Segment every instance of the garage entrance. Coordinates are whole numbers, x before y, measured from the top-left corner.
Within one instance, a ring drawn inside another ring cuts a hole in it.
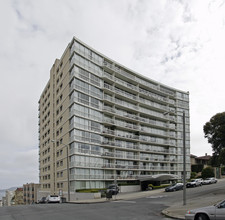
[[[166,181],[177,180],[178,178],[178,176],[173,174],[158,174],[156,175],[141,175],[137,177],[139,178],[137,178],[140,182],[141,186],[141,190],[144,191],[147,189],[149,184],[151,184],[155,186],[159,186],[160,185],[162,181]]]

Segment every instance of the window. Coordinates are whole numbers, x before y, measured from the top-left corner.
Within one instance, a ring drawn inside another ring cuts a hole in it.
[[[99,100],[92,97],[91,98],[91,106],[96,107],[94,108],[99,108]]]
[[[89,96],[82,93],[78,93],[78,101],[84,104],[88,105],[89,103]]]

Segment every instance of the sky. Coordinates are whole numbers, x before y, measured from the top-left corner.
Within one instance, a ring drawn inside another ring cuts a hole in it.
[[[0,93],[1,106],[0,123],[0,189],[8,188],[14,186],[21,186],[26,183],[31,182],[38,183],[38,100],[50,76],[50,70],[56,58],[60,58],[66,47],[74,36],[98,51],[121,64],[149,78],[183,91],[190,91],[191,146],[191,153],[198,156],[212,153],[211,147],[204,137],[203,126],[215,113],[224,112],[225,106],[225,94],[224,90],[225,72],[225,0],[47,0],[0,0],[0,24],[1,28],[0,43],[0,68],[1,72]]]

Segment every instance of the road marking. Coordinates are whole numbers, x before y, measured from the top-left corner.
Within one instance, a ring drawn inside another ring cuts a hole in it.
[[[153,196],[147,197],[145,198],[153,199],[158,198],[162,198],[167,197],[167,195],[163,196],[164,195],[160,196]]]
[[[125,203],[136,203],[136,201],[132,201],[124,200],[120,200],[116,201],[112,201],[112,202]]]

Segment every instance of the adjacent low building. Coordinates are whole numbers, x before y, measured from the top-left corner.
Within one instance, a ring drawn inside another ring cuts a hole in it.
[[[38,193],[40,186],[40,184],[30,183],[28,183],[23,185],[23,202],[25,205],[37,203],[38,199]]]
[[[23,193],[24,195],[23,191],[23,188],[18,188],[15,190],[14,201],[15,205],[23,205],[24,204]]]
[[[4,206],[10,206],[14,205],[14,200],[13,200],[15,193],[16,192],[12,191],[6,190],[5,195],[5,199]]]
[[[50,78],[40,97],[39,104],[39,172],[41,191],[43,195],[54,194],[59,194],[71,201],[77,189],[104,188],[114,182],[126,184],[136,184],[144,176],[163,174],[177,175],[178,179],[182,179],[183,173],[183,113],[185,113],[185,125],[187,178],[190,178],[190,131],[189,108],[189,93],[162,84],[135,72],[129,69],[100,53],[74,37],[67,47],[61,58],[56,60],[50,71]]]

